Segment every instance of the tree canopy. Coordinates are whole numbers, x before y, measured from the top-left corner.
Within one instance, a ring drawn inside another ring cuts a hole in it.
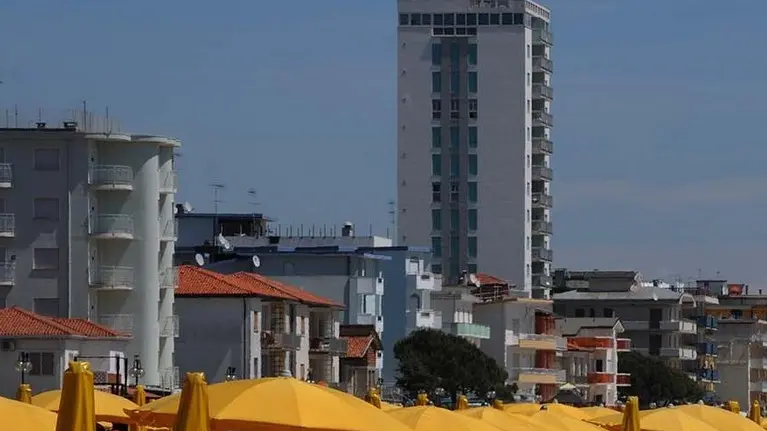
[[[421,329],[413,332],[407,337],[398,341],[394,347],[394,355],[398,362],[398,373],[397,384],[404,390],[413,394],[423,391],[434,394],[436,388],[441,388],[455,399],[455,395],[460,392],[473,392],[481,396],[492,390],[503,388],[508,375],[504,369],[500,367],[496,361],[464,338],[433,329]]]
[[[687,401],[695,402],[703,398],[705,391],[682,371],[670,367],[660,360],[642,355],[635,352],[625,352],[619,354],[618,367],[620,373],[631,373],[631,386],[621,388],[621,394],[638,396],[641,404],[646,405],[652,402],[663,404],[670,402]]]

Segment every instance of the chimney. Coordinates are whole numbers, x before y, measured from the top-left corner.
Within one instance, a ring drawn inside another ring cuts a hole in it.
[[[343,224],[342,231],[342,237],[350,237],[354,236],[354,226],[352,222],[347,221]]]

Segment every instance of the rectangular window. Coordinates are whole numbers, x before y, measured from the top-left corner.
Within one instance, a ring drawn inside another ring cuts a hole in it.
[[[422,25],[426,25],[425,26],[431,25],[431,14],[422,14],[421,21]]]
[[[447,27],[443,29],[445,35],[453,35],[454,33],[454,28],[452,27]]]
[[[442,174],[441,171],[441,156],[438,154],[433,154],[432,157],[432,175],[435,176],[439,176]]]
[[[452,94],[459,94],[460,92],[460,73],[458,72],[452,72],[450,76],[450,90]]]
[[[441,44],[431,44],[432,65],[437,66],[441,64],[442,53]]]
[[[477,65],[478,54],[477,50],[478,52],[477,44],[469,44],[468,47],[468,65],[473,66]]]
[[[458,43],[453,42],[455,43],[451,43],[450,48],[450,54],[451,64],[454,69],[458,69],[460,60],[460,48],[458,44]]]
[[[470,99],[468,102],[469,119],[477,119],[478,117],[478,101],[475,99]]]
[[[512,25],[514,24],[514,20],[513,15],[515,14],[509,13],[503,13],[501,17],[502,25]]]
[[[434,231],[438,231],[442,229],[441,216],[441,210],[439,209],[433,209],[432,212],[432,230]]]
[[[468,13],[466,17],[466,21],[467,25],[472,26],[478,25],[477,24],[477,14],[475,13]]]
[[[451,99],[450,104],[450,118],[453,119],[459,119],[460,109],[460,101],[457,99]]]
[[[59,248],[35,248],[33,254],[33,269],[40,270],[57,270],[59,267]]]
[[[439,35],[443,35],[444,33],[444,29],[440,27],[434,27],[432,30],[432,31],[435,36]]]
[[[441,184],[438,182],[433,182],[432,185],[432,201],[433,203],[437,203],[441,202]]]
[[[489,25],[490,21],[488,13],[479,13],[478,16],[478,24],[481,26],[485,26]]]
[[[441,127],[433,127],[432,130],[432,148],[440,148],[441,146]]]
[[[469,72],[468,75],[468,92],[472,93],[476,93],[477,91],[478,85],[477,72]]]
[[[468,143],[470,148],[477,148],[478,140],[478,131],[476,126],[470,126],[468,129]]]
[[[477,237],[470,236],[469,238],[468,236],[468,256],[471,257],[477,257],[477,250],[478,246],[477,241]]]
[[[452,257],[456,257],[460,255],[459,238],[456,236],[451,236],[450,239],[450,256]]]
[[[413,13],[415,14],[411,14],[410,20],[410,24],[414,26],[418,26],[421,25],[421,15],[417,13]]]
[[[469,175],[476,176],[478,173],[478,160],[477,155],[473,154],[471,154],[468,158],[468,167]]]
[[[399,25],[403,26],[408,25],[409,22],[409,18],[408,14],[399,14]]]
[[[441,257],[442,253],[442,238],[438,236],[436,236],[431,238],[432,244],[432,251],[433,257]]]
[[[432,91],[433,93],[437,93],[441,92],[442,82],[441,77],[441,73],[439,72],[432,72]]]
[[[607,317],[609,318],[614,317],[614,313],[613,309],[609,308],[604,308],[603,313],[603,317]]]
[[[468,201],[472,203],[476,203],[478,200],[478,190],[477,183],[475,182],[469,182],[468,185]]]
[[[436,100],[432,100],[432,118],[433,120],[437,120],[441,118],[441,100],[435,99]]]
[[[456,149],[458,149],[460,144],[460,131],[459,127],[455,126],[451,126],[453,127],[450,127],[450,147]]]
[[[471,231],[477,231],[478,221],[477,216],[478,218],[477,210],[475,209],[469,209],[468,212],[468,229]]]
[[[442,272],[442,265],[440,264],[432,264],[431,267],[431,272],[434,274],[441,274]]]
[[[444,15],[443,13],[444,25],[447,26],[451,26],[455,25],[454,13],[445,13]]]
[[[459,211],[456,209],[452,209],[450,213],[450,224],[451,222],[450,229],[451,231],[455,232],[459,230],[460,219],[459,215]]]
[[[451,154],[450,157],[450,175],[457,176],[459,175],[460,167],[459,160],[460,160],[458,155],[456,154]]]
[[[34,376],[53,376],[55,368],[55,357],[54,353],[48,352],[37,353],[33,352],[29,354],[29,360],[32,366],[29,375]]]
[[[56,198],[34,198],[34,218],[39,219],[55,221],[59,221],[59,200]]]
[[[42,149],[36,149],[34,153],[34,166],[36,170],[59,170],[59,150],[55,148],[46,148]]]
[[[491,13],[490,16],[490,25],[500,25],[500,14],[496,13]]]
[[[466,14],[460,13],[456,15],[456,25],[461,26],[467,25],[466,24]]]
[[[443,25],[443,15],[441,14],[434,14],[433,19],[433,24],[437,26],[439,26]]]
[[[524,14],[522,13],[515,13],[514,16],[513,21],[514,25],[523,25],[524,23]]]

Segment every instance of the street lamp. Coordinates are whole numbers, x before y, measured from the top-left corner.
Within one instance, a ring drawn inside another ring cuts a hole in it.
[[[21,379],[21,384],[26,384],[25,377],[32,369],[32,364],[29,358],[29,354],[21,352],[19,356],[15,365],[15,369],[20,373]]]
[[[495,399],[496,397],[496,391],[492,390],[491,390],[486,393],[486,398],[491,401]]]
[[[141,361],[139,355],[135,355],[134,358],[133,365],[129,371],[129,374],[134,378],[135,386],[138,386],[140,378],[144,376],[145,371],[142,366]]]
[[[228,381],[232,381],[236,379],[237,378],[236,373],[236,368],[232,366],[228,366],[226,371],[225,380]]]

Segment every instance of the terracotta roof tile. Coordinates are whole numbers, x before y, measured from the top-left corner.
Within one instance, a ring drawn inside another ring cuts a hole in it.
[[[368,336],[358,336],[340,337],[347,342],[347,347],[346,358],[362,358],[365,356],[369,346],[370,346],[374,338],[373,334]]]
[[[482,273],[475,274],[481,285],[508,285],[508,282],[495,276],[488,274]]]
[[[249,296],[268,297],[278,299],[293,299],[293,297],[274,289],[265,288],[238,278],[222,274],[196,267],[186,265],[179,267],[179,284],[174,295],[181,296]]]
[[[121,338],[130,336],[101,325],[82,319],[54,318],[41,315],[16,307],[0,309],[0,337],[14,338],[39,337],[75,337],[98,338]]]
[[[271,279],[259,274],[246,272],[239,272],[231,276],[243,280],[243,279],[264,287],[273,289],[291,297],[296,300],[302,302],[312,305],[316,305],[334,307],[344,307],[344,305],[323,297],[314,294],[299,288]]]

